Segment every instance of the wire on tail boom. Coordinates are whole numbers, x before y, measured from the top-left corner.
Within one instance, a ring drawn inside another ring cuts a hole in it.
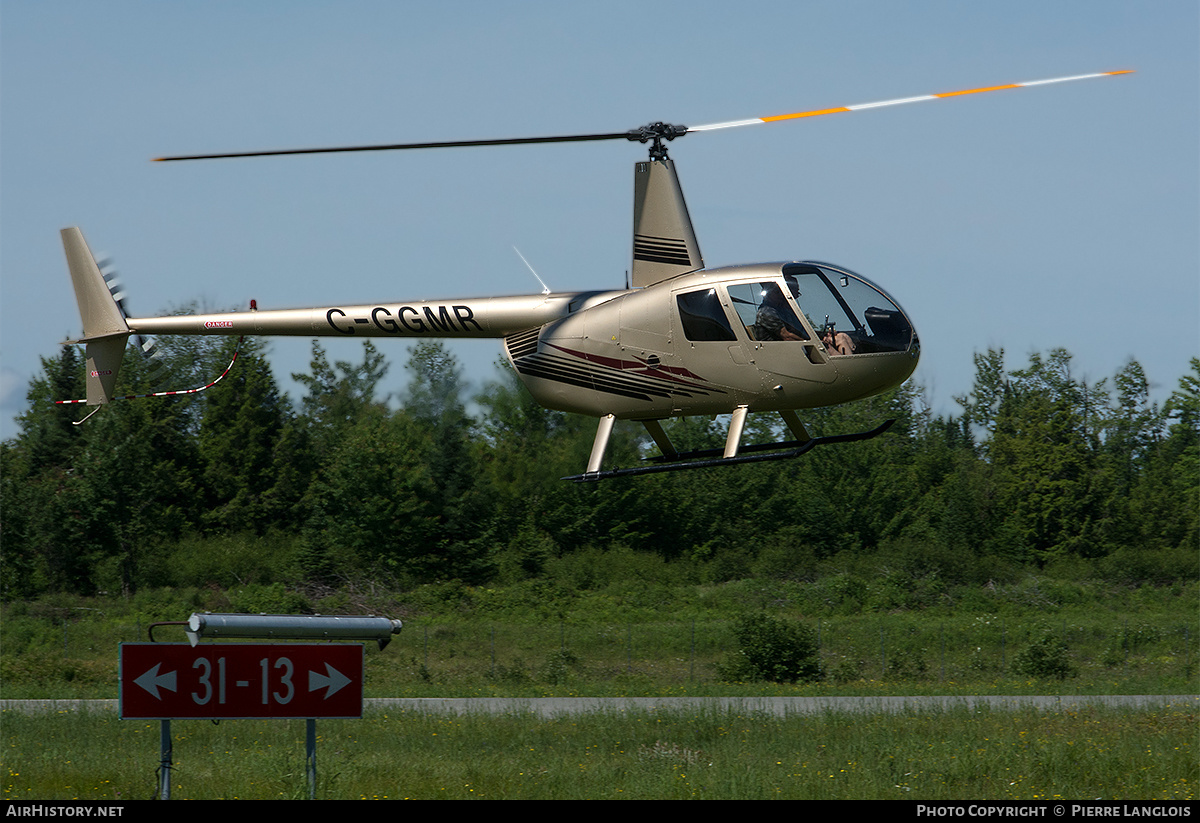
[[[220,382],[231,371],[239,356],[244,336],[238,338],[232,358],[223,372],[207,384],[189,389],[166,391],[158,391],[149,393],[118,396],[113,396],[110,400],[124,400],[157,397],[178,396],[196,394],[204,391]],[[54,401],[56,405],[84,404],[88,402],[86,398],[82,399]],[[99,407],[80,421],[73,421],[75,425],[81,424],[98,411],[100,407]]]

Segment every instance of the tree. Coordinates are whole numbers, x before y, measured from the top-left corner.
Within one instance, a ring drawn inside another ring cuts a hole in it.
[[[990,432],[1005,392],[1007,382],[1004,367],[1004,349],[988,349],[985,354],[975,353],[974,358],[976,374],[971,391],[966,395],[956,397],[955,401],[964,409],[964,424],[968,427],[977,426]]]
[[[57,544],[41,538],[43,531],[60,523],[59,513],[50,511],[62,487],[71,480],[71,467],[85,443],[83,430],[71,423],[78,415],[78,405],[55,405],[55,401],[82,398],[85,394],[83,361],[75,346],[63,346],[57,358],[41,358],[41,372],[33,377],[26,394],[28,409],[16,418],[21,430],[15,438],[0,445],[0,509],[3,513],[2,528],[3,550],[0,554],[0,590],[5,598],[33,595],[46,586],[86,577],[86,571],[66,558],[47,558],[46,552]]]
[[[1182,462],[1181,470],[1193,478],[1197,478],[1196,463],[1200,456],[1200,358],[1193,357],[1190,361],[1191,372],[1180,378],[1179,388],[1173,392],[1166,405],[1165,410],[1167,416],[1172,422],[1169,427],[1168,438],[1168,449],[1172,457],[1178,457]]]
[[[410,375],[403,411],[425,430],[429,445],[424,458],[439,501],[437,540],[431,547],[425,563],[427,571],[444,579],[453,578],[476,581],[486,576],[486,538],[483,527],[486,521],[478,456],[473,437],[474,422],[467,416],[462,396],[464,389],[460,365],[441,341],[422,341],[412,347],[406,369]]]
[[[75,407],[51,405],[49,394],[81,392],[64,370],[80,362],[65,352],[57,361],[44,361],[46,375],[33,380],[30,396],[34,402],[22,421],[25,428],[7,457],[8,494],[23,514],[14,523],[6,500],[5,552],[25,552],[31,559],[27,565],[34,573],[26,579],[39,587],[88,594],[100,588],[128,591],[145,582],[158,548],[197,520],[200,509],[199,463],[194,441],[194,401],[188,398],[153,398],[114,402],[68,433],[61,420],[73,420]],[[136,394],[147,390],[149,365],[131,350],[120,373],[117,394]]]
[[[473,483],[473,473],[469,453],[472,422],[467,416],[461,395],[463,389],[461,371],[456,359],[440,341],[419,342],[411,349],[406,368],[410,375],[404,406],[405,412],[414,420],[428,428],[434,448],[429,457],[431,474],[448,499],[458,500],[466,494]]]
[[[1017,653],[1013,659],[1012,669],[1015,674],[1031,678],[1063,680],[1077,675],[1077,668],[1071,663],[1068,645],[1047,624],[1038,629],[1038,636],[1030,645]]]
[[[440,504],[427,459],[429,445],[426,433],[411,417],[376,409],[361,416],[326,459],[311,486],[307,500],[309,516],[305,531],[307,572],[313,576],[351,575],[363,571],[425,580],[437,562],[434,552],[441,539],[438,515]]]
[[[1107,549],[1099,521],[1103,519],[1103,489],[1095,470],[1095,460],[1085,428],[1083,412],[1085,391],[1070,375],[1070,355],[1062,349],[1052,351],[1047,359],[1032,354],[1029,368],[1013,373],[994,421],[994,430],[984,449],[996,478],[998,499],[1006,518],[1005,531],[1014,538],[1022,559],[1043,563],[1059,555],[1096,556]]]
[[[1162,410],[1168,422],[1166,437],[1150,445],[1143,459],[1143,467],[1131,489],[1129,507],[1131,543],[1141,549],[1181,549],[1189,555],[1193,568],[1196,548],[1200,543],[1200,358],[1191,358],[1191,373],[1183,376]]]
[[[481,408],[479,462],[489,514],[486,529],[496,550],[522,552],[530,523],[536,530],[540,548],[550,539],[554,553],[563,553],[590,546],[604,549],[613,544],[667,551],[678,542],[678,534],[670,540],[657,539],[672,526],[671,511],[655,494],[659,484],[618,479],[598,485],[562,482],[561,477],[580,473],[586,465],[596,430],[596,418],[545,409],[536,402],[507,362],[498,363],[499,379],[488,384],[476,400]],[[643,436],[640,425],[618,421],[609,442],[608,465],[628,465],[640,458]]]
[[[252,340],[247,340],[232,372],[204,395],[201,427],[199,433],[199,449],[204,465],[204,479],[210,496],[203,520],[212,530],[263,532],[286,519],[288,513],[275,504],[278,499],[270,494],[279,481],[276,452],[290,415],[259,344]]]
[[[721,669],[722,676],[729,680],[762,680],[780,683],[821,680],[824,674],[819,655],[815,632],[801,624],[772,617],[764,613],[751,613],[738,620],[732,629],[738,649]]]
[[[72,422],[79,407],[74,405],[56,405],[56,401],[85,398],[84,361],[75,345],[62,346],[58,358],[41,358],[41,374],[35,375],[26,394],[28,409],[16,418],[21,430],[19,441],[27,457],[29,471],[36,473],[50,466],[69,466],[83,444],[82,432]]]
[[[370,340],[363,340],[363,360],[358,366],[346,361],[336,361],[331,365],[320,342],[314,340],[312,344],[311,374],[293,373],[292,378],[307,387],[307,393],[301,400],[301,420],[307,431],[318,459],[322,459],[335,448],[342,435],[353,426],[370,410],[384,408],[384,403],[376,401],[375,394],[379,384],[387,373],[388,365]]]

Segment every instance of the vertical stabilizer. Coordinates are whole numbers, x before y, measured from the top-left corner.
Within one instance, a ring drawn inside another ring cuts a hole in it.
[[[87,406],[100,405],[110,402],[114,395],[114,390],[126,345],[128,333],[86,341],[85,355],[87,372],[86,376]]]
[[[636,163],[635,170],[633,259],[631,285],[636,288],[645,287],[677,275],[703,268],[703,262],[678,178],[671,159],[663,159]]]
[[[78,342],[86,343],[87,381],[87,405],[101,405],[111,400],[130,330],[79,229],[68,228],[61,231],[64,248],[83,326],[84,336]]]

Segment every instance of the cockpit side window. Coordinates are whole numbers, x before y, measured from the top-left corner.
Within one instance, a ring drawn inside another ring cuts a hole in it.
[[[808,340],[809,336],[784,295],[779,283],[775,281],[731,285],[728,290],[734,306],[752,341],[791,341]]]
[[[736,336],[721,305],[719,296],[715,287],[677,295],[676,300],[685,337],[691,341],[735,341]]]

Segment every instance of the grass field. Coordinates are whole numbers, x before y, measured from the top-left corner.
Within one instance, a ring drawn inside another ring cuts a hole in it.
[[[1197,716],[1195,706],[1134,711],[1099,708],[1062,712],[966,710],[867,715],[830,713],[785,718],[718,712],[608,712],[547,720],[524,714],[492,716],[370,712],[362,720],[318,721],[318,798],[341,799],[650,799],[1154,799],[1195,800],[1198,779]],[[134,800],[154,797],[160,723],[117,719],[112,713],[29,715],[3,713],[5,800],[44,799]],[[303,721],[176,721],[172,723],[174,758],[171,799],[285,799],[307,797]]]
[[[588,591],[539,584],[492,590],[449,585],[367,598],[362,587],[317,600],[277,586],[226,592],[183,590],[143,591],[130,598],[53,596],[4,604],[0,620],[0,698],[116,698],[118,643],[144,640],[151,622],[184,619],[193,610],[366,613],[403,617],[406,629],[384,651],[366,650],[367,697],[974,695],[1198,694],[1197,583],[1117,591],[1099,584],[1032,578],[960,592],[943,606],[914,609],[847,607],[834,596],[847,582],[798,585],[749,580],[718,586],[665,585],[651,577]],[[423,798],[996,799],[1194,799],[1200,768],[1196,702],[1171,709],[951,710],[870,715],[826,714],[781,718],[722,711],[609,711],[548,721],[531,715],[467,716],[371,711],[361,720],[318,721],[318,798]],[[137,800],[155,795],[159,750],[159,722],[120,720],[110,711],[32,715],[0,712],[5,800]],[[174,721],[173,798],[299,798],[307,795],[303,721]],[[819,635],[824,678],[808,683],[729,682],[720,666],[735,651],[729,628],[737,616],[758,609],[803,622]],[[1046,635],[1060,645],[1062,668],[1039,675],[1019,672],[1018,660]],[[183,632],[164,627],[156,639],[180,643]]]
[[[366,659],[367,697],[638,695],[849,694],[1199,694],[1200,638],[1196,620],[1197,586],[1193,585],[1089,599],[1048,608],[1039,599],[1017,608],[1003,602],[985,602],[982,609],[871,612],[800,619],[818,634],[824,679],[810,684],[730,683],[720,676],[720,665],[735,651],[730,627],[739,611],[749,608],[733,586],[708,596],[717,604],[686,608],[667,595],[663,607],[623,621],[585,603],[557,614],[521,613],[486,606],[500,596],[486,591],[472,595],[481,603],[466,612],[457,601],[418,611],[404,604],[366,604],[349,612],[318,605],[323,613],[404,614],[405,628],[382,653],[369,644]],[[6,604],[0,617],[0,698],[116,698],[117,650],[121,642],[146,641],[148,627],[157,620],[180,620],[208,605],[193,592],[146,592],[135,598],[57,598]],[[1015,663],[1046,632],[1062,642],[1063,677],[1036,677],[1021,673]],[[183,630],[164,626],[155,635],[159,641],[184,642]],[[791,618],[786,608],[774,612]]]

